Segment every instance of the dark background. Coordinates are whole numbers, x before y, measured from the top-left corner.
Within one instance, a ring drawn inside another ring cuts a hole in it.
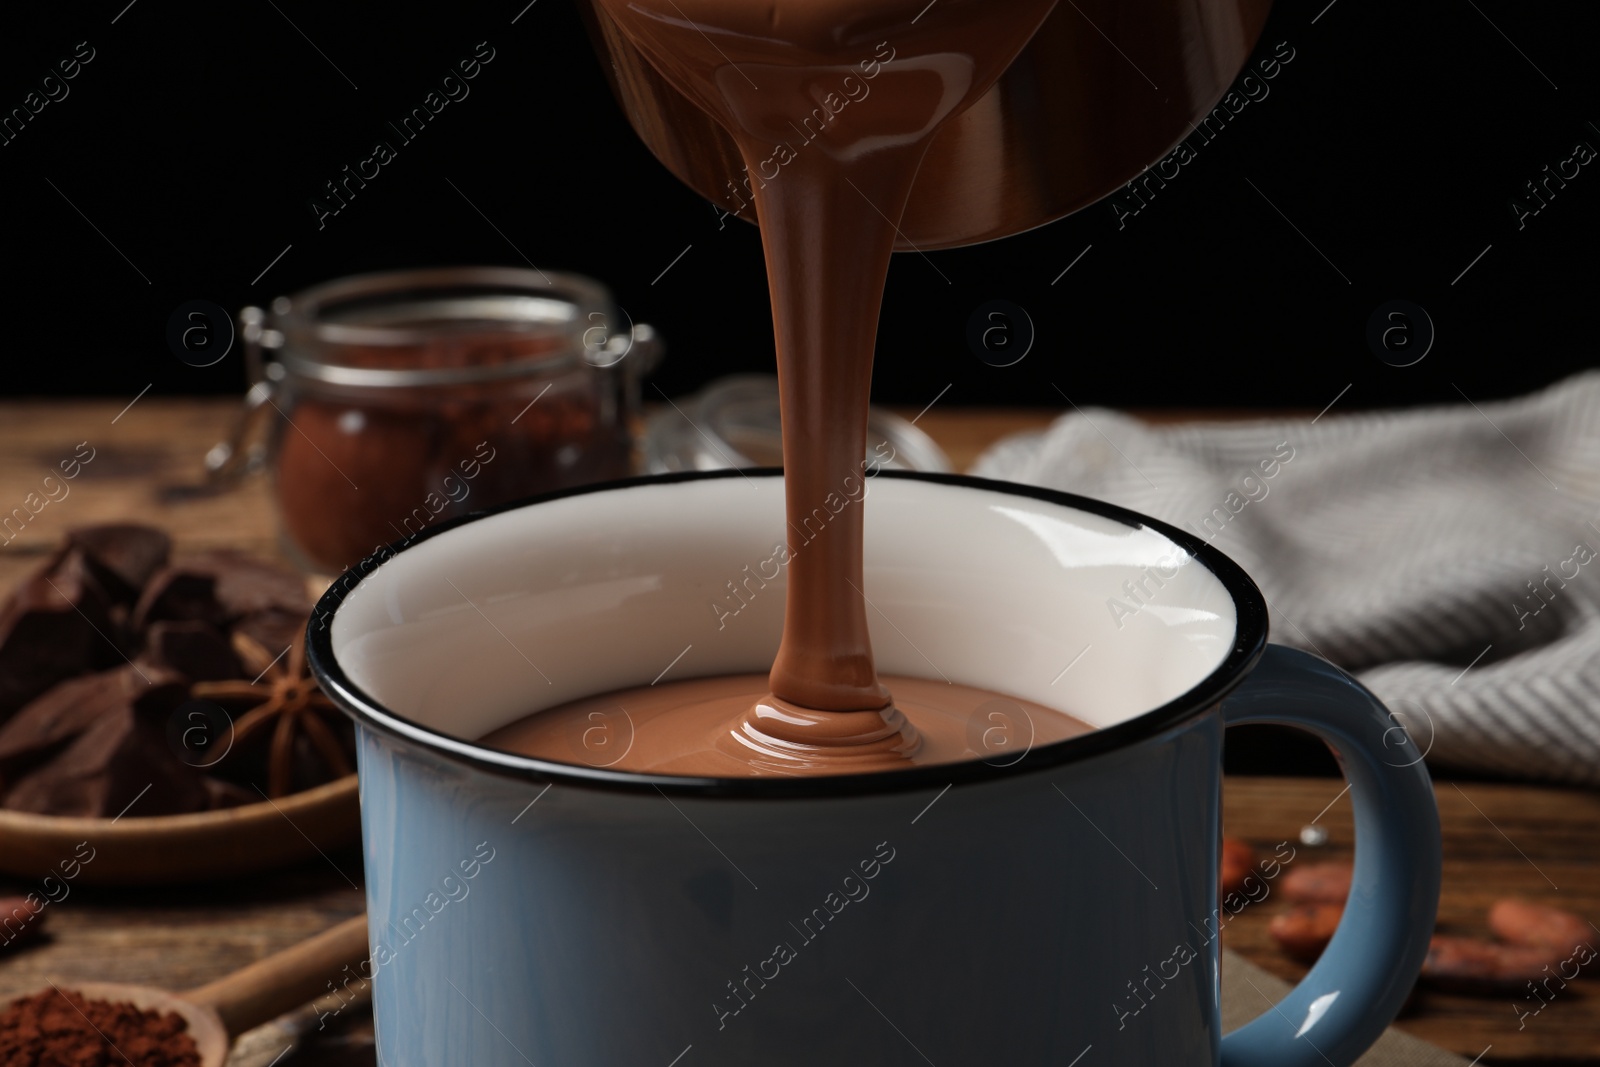
[[[7,112],[83,40],[96,56],[0,155],[7,341],[3,394],[215,393],[243,387],[239,351],[203,370],[180,363],[164,342],[168,315],[192,298],[235,309],[342,274],[411,265],[526,262],[589,274],[607,283],[633,319],[656,324],[671,347],[655,382],[675,394],[727,372],[772,368],[770,324],[756,230],[738,223],[719,232],[714,210],[670,176],[631,135],[568,0],[422,5],[255,0],[228,7],[157,0],[98,0],[31,15],[8,11],[0,37],[0,113]],[[1592,163],[1520,231],[1508,202],[1581,139],[1598,148],[1594,7],[1463,0],[1386,4],[1371,0],[1279,0],[1257,54],[1287,40],[1297,55],[1254,103],[1124,230],[1105,202],[1034,232],[994,244],[932,255],[951,285],[918,256],[897,257],[888,283],[876,375],[877,400],[920,406],[953,382],[941,404],[1059,404],[1052,381],[1082,404],[1322,408],[1350,384],[1340,408],[1491,398],[1531,390],[1592,364],[1600,163]],[[388,119],[409,109],[482,40],[496,51],[464,100],[452,104],[321,231],[307,203],[326,181],[367,155]],[[1417,366],[1392,368],[1370,352],[1363,335],[1373,309],[1399,297],[1425,307],[1438,331],[1432,352]],[[991,298],[1025,307],[1038,333],[1028,358],[1006,369],[986,365],[966,345],[967,318]],[[1049,283],[1089,244],[1094,247],[1056,286]]]

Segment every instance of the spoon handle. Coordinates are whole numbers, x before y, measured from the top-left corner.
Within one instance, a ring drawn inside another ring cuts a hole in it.
[[[336,986],[345,966],[355,967],[368,958],[367,920],[364,913],[284,951],[260,960],[215,981],[182,994],[186,1000],[212,1008],[220,1016],[229,1034],[237,1035],[304,1004]]]

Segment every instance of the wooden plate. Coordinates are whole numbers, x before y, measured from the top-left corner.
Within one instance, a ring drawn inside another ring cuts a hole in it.
[[[92,885],[149,885],[236,877],[288,866],[347,845],[360,837],[357,775],[352,775],[280,799],[208,812],[120,819],[61,817],[0,810],[0,871],[29,879],[46,878]]]

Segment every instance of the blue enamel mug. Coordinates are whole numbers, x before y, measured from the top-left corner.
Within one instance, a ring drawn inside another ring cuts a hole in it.
[[[839,777],[711,779],[618,772],[601,755],[627,743],[626,723],[597,723],[566,762],[515,756],[476,743],[493,729],[560,702],[655,681],[767,670],[781,634],[784,572],[770,562],[787,537],[780,473],[728,471],[642,479],[564,492],[443,524],[374,554],[326,593],[310,625],[310,659],[319,681],[357,723],[374,1012],[381,1065],[554,1065],[986,1065],[1346,1067],[1374,1041],[1403,1003],[1424,958],[1439,896],[1440,842],[1436,802],[1419,752],[1379,701],[1335,666],[1268,641],[1264,598],[1236,564],[1188,533],[1129,511],[1058,492],[962,477],[884,472],[841,506],[866,506],[865,586],[879,671],[954,681],[1062,709],[1096,729],[1053,745],[980,741],[968,762]],[[1356,868],[1343,922],[1320,960],[1283,1002],[1236,1032],[1221,1033],[1218,1002],[1218,854],[1222,735],[1225,726],[1259,721],[1299,726],[1333,746],[1349,780],[1356,822]]]

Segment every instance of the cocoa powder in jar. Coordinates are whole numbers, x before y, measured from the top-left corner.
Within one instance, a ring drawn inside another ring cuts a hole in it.
[[[408,538],[445,519],[546,491],[626,476],[631,468],[630,436],[602,370],[580,360],[552,370],[545,360],[557,354],[564,337],[444,337],[406,348],[347,346],[339,351],[341,365],[405,370],[459,368],[483,369],[485,380],[462,384],[395,388],[353,387],[289,378],[285,423],[278,428],[275,494],[285,531],[306,562],[325,571],[340,572],[383,545]],[[496,370],[512,363],[528,363],[527,373],[496,377]]]

